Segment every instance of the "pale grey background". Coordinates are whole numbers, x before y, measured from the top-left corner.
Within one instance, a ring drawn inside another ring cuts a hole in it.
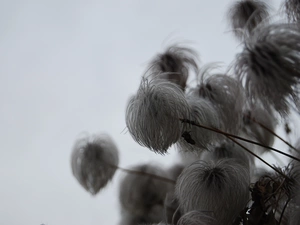
[[[171,0],[153,0],[149,1],[137,0],[110,1],[26,0],[0,1],[0,98],[1,102],[0,121],[0,155],[0,224],[17,225],[21,224],[38,225],[43,223],[49,225],[61,225],[116,224],[119,220],[119,210],[117,192],[120,172],[117,173],[113,181],[95,197],[86,192],[72,175],[70,165],[70,155],[72,146],[77,136],[82,132],[108,132],[116,142],[120,150],[121,166],[126,167],[142,162],[158,161],[167,167],[177,160],[175,151],[171,150],[169,156],[163,157],[155,154],[135,143],[128,133],[123,132],[125,125],[125,107],[129,96],[135,92],[148,62],[157,53],[163,51],[168,44],[176,42],[188,43],[199,52],[202,64],[217,61],[229,64],[239,50],[239,43],[233,37],[226,22],[226,10],[231,0],[191,0],[187,1]],[[281,1],[277,0],[272,2],[275,10]]]

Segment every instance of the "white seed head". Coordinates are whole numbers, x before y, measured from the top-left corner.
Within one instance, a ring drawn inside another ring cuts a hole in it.
[[[183,133],[182,136],[177,143],[178,148],[182,151],[195,151],[199,152],[205,149],[209,149],[211,145],[212,145],[221,137],[217,133],[203,128],[198,127],[194,125],[187,124]],[[220,129],[220,125],[221,121],[219,120],[219,116],[215,108],[210,101],[200,97],[194,96],[188,96],[187,99],[190,109],[191,115],[190,120],[198,124],[206,126],[211,128],[215,128]]]
[[[265,108],[270,108],[274,107],[277,112],[284,116],[289,112],[289,104],[288,99],[292,100],[299,110],[298,88],[300,75],[300,46],[299,42],[300,38],[300,32],[299,25],[295,24],[270,24],[272,25],[259,26],[246,41],[243,51],[239,54],[237,56],[235,67],[235,71],[239,79],[245,83],[246,92],[250,100],[255,104],[261,101]]]
[[[78,139],[74,145],[71,157],[71,165],[73,174],[82,186],[89,192],[93,195],[97,194],[102,188],[106,186],[108,182],[112,179],[114,175],[119,162],[118,151],[117,147],[113,141],[108,135],[104,134],[90,136]]]
[[[165,154],[169,147],[176,142],[181,137],[184,126],[186,126],[178,119],[188,118],[190,114],[189,110],[189,106],[186,100],[183,92],[176,84],[162,80],[153,80],[150,82],[147,80],[143,80],[137,93],[128,103],[126,113],[126,123],[129,131],[133,138],[140,144],[158,153]]]
[[[235,2],[230,8],[228,12],[228,17],[229,19],[234,33],[237,38],[241,39],[245,36],[247,36],[251,35],[252,31],[256,28],[258,24],[262,23],[268,16],[269,15],[268,10],[268,5],[262,1],[256,0],[242,0]]]
[[[197,161],[185,168],[177,180],[175,191],[176,196],[179,202],[179,204],[184,213],[186,213],[194,210],[203,211],[211,211],[216,220],[215,225],[231,224],[236,217],[246,205],[249,198],[249,184],[250,180],[249,171],[234,159],[224,159],[217,162],[217,163],[201,161]]]
[[[195,51],[189,48],[185,47],[181,47],[177,45],[172,45],[163,53],[158,55],[154,58],[150,64],[148,71],[150,78],[155,79],[165,79],[176,84],[181,87],[182,90],[185,90],[188,77],[191,69],[195,71],[196,75],[198,73],[198,69],[197,60],[198,56]]]
[[[242,112],[244,105],[246,101],[244,90],[240,82],[232,77],[225,75],[219,74],[208,76],[206,74],[202,74],[202,80],[198,87],[192,90],[190,94],[194,96],[199,96],[208,100],[211,102],[218,114],[221,125],[221,129],[230,133],[234,134],[239,133],[241,127],[242,121]],[[207,69],[203,72],[206,73]]]
[[[285,0],[284,7],[287,17],[290,22],[299,22],[300,20],[300,1],[298,0]]]

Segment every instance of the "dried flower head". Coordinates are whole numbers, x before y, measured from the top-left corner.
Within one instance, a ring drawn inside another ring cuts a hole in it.
[[[189,118],[189,106],[181,89],[176,84],[162,80],[153,80],[150,82],[147,80],[142,80],[140,87],[136,95],[128,102],[126,113],[126,123],[129,131],[136,142],[158,153],[164,154],[172,144],[178,141],[182,134],[185,125],[178,118]]]
[[[165,181],[152,176],[148,176],[143,173],[146,173],[168,178],[168,174],[162,169],[156,165],[151,165],[143,164],[133,168],[134,171],[141,172],[136,174],[131,173],[126,175],[121,181],[120,186],[119,197],[122,209],[127,212],[135,215],[139,215],[143,216],[148,215],[153,209],[153,207],[159,206],[163,207],[163,203],[167,193],[174,189],[174,185]],[[160,222],[158,221],[149,221],[152,222]],[[162,217],[160,221],[163,219]]]
[[[248,192],[250,178],[249,174],[249,170],[244,167],[233,159],[225,159],[217,161],[217,163],[201,161],[197,161],[185,168],[177,180],[175,191],[180,206],[184,213],[185,213],[195,210],[212,212],[216,220],[215,225],[227,224],[231,224],[235,218],[246,205],[249,198],[249,190]]]
[[[237,38],[241,38],[246,35],[249,36],[251,33],[257,26],[259,24],[263,21],[269,16],[268,9],[268,5],[262,1],[256,0],[242,0],[235,2],[230,8],[228,12],[228,17],[230,21],[233,31]]]
[[[256,103],[261,101],[265,108],[275,107],[273,108],[282,115],[286,115],[289,109],[289,103],[287,99],[288,98],[292,99],[297,107],[299,103],[297,95],[298,93],[297,89],[300,76],[300,47],[299,43],[300,37],[300,32],[299,25],[293,24],[272,24],[265,26],[261,26],[256,29],[250,37],[246,40],[244,50],[237,57],[235,68],[235,71],[240,80],[245,83],[246,92],[251,102]]]
[[[96,136],[85,137],[77,140],[73,148],[73,151],[71,157],[71,165],[73,174],[82,186],[89,192],[93,195],[95,195],[99,192],[101,188],[105,187],[109,181],[113,178],[114,175],[119,162],[118,154],[118,150],[114,142],[108,135],[105,134],[95,135]]]
[[[245,97],[244,90],[240,83],[235,79],[226,75],[219,74],[208,76],[207,72],[210,69],[206,69],[201,76],[201,82],[197,88],[191,90],[191,95],[200,97],[209,100],[214,106],[216,110],[221,121],[221,129],[234,134],[239,132],[241,127],[242,119],[242,110],[246,101]]]
[[[193,210],[195,211],[191,211],[183,215],[179,220],[177,224],[178,225],[214,225],[216,221],[215,220],[213,216],[210,215],[213,213],[208,212],[204,212]]]
[[[287,15],[288,20],[291,22],[298,22],[300,19],[300,1],[298,0],[285,0],[284,7],[285,11]]]
[[[165,79],[178,85],[184,90],[185,90],[188,77],[191,69],[198,73],[198,69],[197,60],[198,56],[195,51],[189,48],[185,47],[179,47],[177,44],[172,46],[168,47],[166,51],[162,54],[158,54],[151,62],[149,67],[148,72],[151,78]]]
[[[217,141],[220,136],[215,132],[202,128],[192,125],[187,124],[184,131],[182,136],[177,143],[178,148],[182,151],[197,151],[198,153],[204,149],[209,149],[212,144]],[[208,127],[220,129],[220,123],[219,116],[215,108],[211,102],[206,99],[200,97],[192,96],[188,96],[187,101],[189,105],[191,114],[190,120],[197,123]]]

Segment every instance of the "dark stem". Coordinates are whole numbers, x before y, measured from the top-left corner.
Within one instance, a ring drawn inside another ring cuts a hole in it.
[[[288,198],[285,204],[280,217],[279,221],[279,225],[280,225],[284,214],[286,208],[290,200],[290,198]]]
[[[277,169],[271,165],[263,159],[256,154],[251,151],[247,148],[235,140],[234,138],[241,139],[241,140],[246,141],[251,143],[253,143],[248,140],[237,136],[227,133],[214,128],[210,128],[202,125],[200,125],[194,122],[187,119],[179,119],[183,122],[189,123],[196,126],[213,131],[219,133],[223,135],[241,147],[249,153],[251,154],[260,160],[275,171],[287,179],[289,179],[287,176]],[[284,153],[278,150],[276,151],[279,151],[280,153]],[[296,160],[300,161],[299,159]],[[287,155],[289,156],[288,153]],[[231,137],[235,137],[233,138]]]
[[[215,128],[213,128],[198,124],[190,120],[186,119],[178,119],[185,123],[189,123],[189,124],[197,126],[201,128],[209,130],[222,134],[222,135],[231,137],[242,140],[243,141],[257,145],[271,150],[286,156],[300,162],[300,158],[299,160],[298,158],[281,151],[272,147],[265,145],[261,144],[261,143],[250,140],[245,138],[239,137],[239,136],[228,133]]]
[[[252,154],[252,155],[260,160],[275,171],[287,179],[289,179],[286,175],[276,168],[271,165],[259,156],[258,155],[254,153],[250,150],[244,146],[234,139],[232,137],[225,135],[226,137],[241,147],[249,153]]]
[[[156,179],[158,179],[162,181],[174,184],[176,184],[176,181],[173,180],[165,177],[160,176],[153,174],[147,173],[142,171],[138,171],[122,168],[115,165],[106,163],[108,165],[114,168],[122,171],[127,173],[139,175],[143,176],[147,176],[152,177]]]

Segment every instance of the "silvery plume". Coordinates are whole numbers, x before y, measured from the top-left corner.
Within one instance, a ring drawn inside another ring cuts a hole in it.
[[[209,212],[205,212],[194,210],[195,211],[191,211],[183,215],[179,220],[177,224],[178,225],[215,225],[215,221],[216,222],[213,216],[210,215],[213,214]]]
[[[174,189],[174,184],[158,178],[154,176],[158,176],[168,178],[168,174],[161,168],[158,165],[143,164],[138,166],[131,168],[138,173],[128,173],[121,181],[119,189],[119,198],[122,210],[134,215],[139,216],[150,218],[148,222],[160,222],[163,218],[163,203],[167,193]],[[161,209],[160,214],[156,213],[151,214],[158,206]],[[153,176],[146,175],[144,173],[155,175]]]
[[[198,73],[197,56],[196,52],[189,48],[185,47],[181,47],[178,45],[173,45],[168,47],[164,53],[158,55],[152,60],[150,64],[147,72],[152,80],[157,78],[161,79],[165,79],[178,85],[184,91],[186,87],[186,83],[189,76],[190,70],[194,70],[195,73]]]
[[[234,159],[243,166],[250,171],[252,171],[252,167],[254,164],[254,157],[243,149],[242,147],[229,140],[223,140],[218,143],[215,146],[211,151],[205,151],[201,156],[201,160],[206,161],[214,161],[216,164],[219,160],[224,159]],[[249,145],[243,142],[241,144],[249,149]]]
[[[126,115],[126,124],[129,131],[134,140],[140,144],[158,153],[164,154],[173,143],[176,143],[181,136],[185,125],[178,119],[183,118],[189,118],[190,112],[188,103],[182,90],[175,84],[168,81],[155,79],[156,80],[148,81],[147,79],[143,79],[137,92],[136,95],[131,98],[127,106]]]
[[[118,150],[115,144],[111,138],[106,134],[98,134],[100,135],[88,136],[84,137],[77,140],[73,148],[71,159],[71,165],[73,174],[82,186],[89,192],[93,195],[96,195],[102,188],[106,186],[108,182],[112,179],[114,175],[119,162]]]
[[[284,8],[287,15],[288,20],[291,22],[299,22],[300,18],[300,1],[298,0],[285,0],[284,4]]]
[[[240,212],[246,205],[249,199],[249,185],[250,179],[249,170],[233,159],[222,159],[215,163],[213,162],[197,161],[185,168],[177,180],[175,191],[176,196],[179,202],[179,204],[184,213],[185,213],[195,210],[212,212],[213,217],[215,217],[216,221],[213,225],[227,225],[232,224],[233,220],[238,216]]]
[[[235,134],[238,133],[241,127],[242,119],[242,111],[246,100],[245,97],[244,90],[240,83],[235,79],[227,75],[219,74],[209,74],[213,67],[208,66],[203,69],[200,75],[200,83],[196,88],[191,90],[190,95],[198,97],[204,98],[210,101],[215,108],[218,114],[221,125],[222,130]]]
[[[289,100],[292,100],[299,109],[298,90],[297,91],[300,75],[300,47],[299,43],[300,37],[300,32],[299,25],[295,24],[272,24],[257,27],[245,42],[243,51],[236,56],[235,71],[240,81],[244,82],[247,95],[251,102],[255,104],[261,101],[265,108],[274,108],[281,116],[285,116],[288,112],[290,103]]]
[[[257,26],[259,24],[266,20],[269,15],[268,9],[268,5],[262,1],[256,0],[239,0],[241,1],[236,1],[230,8],[228,12],[228,19],[230,20],[231,26],[236,37],[240,39],[241,39],[245,36],[249,36],[252,32]]]
[[[210,147],[220,136],[218,133],[199,127],[193,125],[187,124],[182,134],[182,136],[176,144],[180,151],[195,151],[199,152],[205,149],[209,149]],[[187,96],[187,101],[189,105],[190,109],[190,120],[198,124],[206,126],[211,128],[215,128],[220,129],[221,125],[220,126],[221,122],[219,118],[219,115],[216,109],[213,105],[213,103],[206,99],[200,97],[194,96]]]

